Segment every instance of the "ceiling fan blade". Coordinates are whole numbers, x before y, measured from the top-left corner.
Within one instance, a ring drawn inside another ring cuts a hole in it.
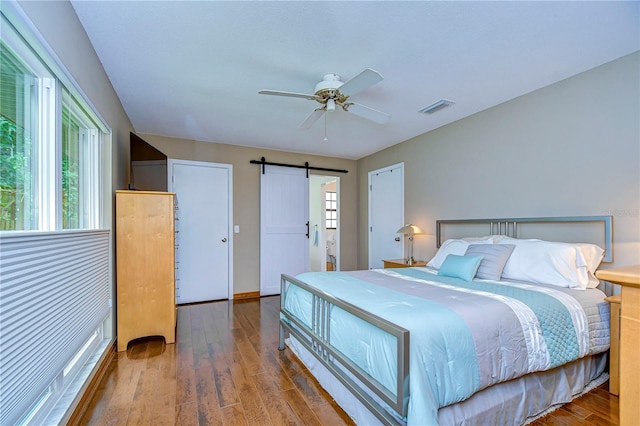
[[[269,90],[265,90],[263,89],[258,92],[259,94],[268,95],[280,96],[291,97],[303,98],[311,100],[316,100],[317,96],[313,94],[306,94],[290,92],[279,91]]]
[[[373,109],[369,107],[360,104],[349,102],[347,105],[346,110],[361,117],[379,124],[386,124],[391,117],[390,115],[381,111]]]
[[[302,129],[307,129],[311,127],[324,113],[325,112],[324,108],[318,108],[311,113],[299,127]]]
[[[371,69],[367,68],[359,74],[341,85],[339,89],[341,93],[350,96],[384,79],[378,72]]]

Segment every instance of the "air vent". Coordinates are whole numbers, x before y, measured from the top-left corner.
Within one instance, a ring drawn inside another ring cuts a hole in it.
[[[419,110],[418,112],[428,114],[432,114],[455,103],[455,102],[450,100],[442,99],[430,105]]]

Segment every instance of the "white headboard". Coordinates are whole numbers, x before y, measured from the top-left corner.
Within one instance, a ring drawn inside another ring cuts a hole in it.
[[[613,262],[613,254],[612,216],[571,216],[567,217],[513,218],[441,220],[436,220],[436,242],[438,249],[444,240],[452,238],[492,235],[503,235],[515,238],[536,238],[554,241],[597,244],[605,250],[603,261],[608,263]]]

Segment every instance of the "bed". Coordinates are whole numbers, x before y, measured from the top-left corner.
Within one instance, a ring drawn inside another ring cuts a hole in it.
[[[438,252],[426,267],[359,271],[306,273],[294,277],[283,275],[281,293],[280,350],[290,347],[305,364],[320,383],[358,424],[523,424],[556,404],[566,403],[582,392],[606,380],[606,357],[609,344],[609,309],[594,273],[601,260],[611,260],[611,218],[607,216],[563,218],[496,219],[463,221],[437,221]],[[601,243],[564,243],[521,237],[522,224],[594,224],[603,237]],[[489,222],[489,235],[482,237],[448,238],[443,242],[443,226],[476,225]]]

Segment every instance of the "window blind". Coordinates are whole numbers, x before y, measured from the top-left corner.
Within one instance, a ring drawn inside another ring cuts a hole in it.
[[[110,230],[93,231],[74,231],[35,233],[5,233],[0,236],[0,408],[0,424],[13,424],[20,420],[60,373],[109,314],[110,295],[109,282]]]

